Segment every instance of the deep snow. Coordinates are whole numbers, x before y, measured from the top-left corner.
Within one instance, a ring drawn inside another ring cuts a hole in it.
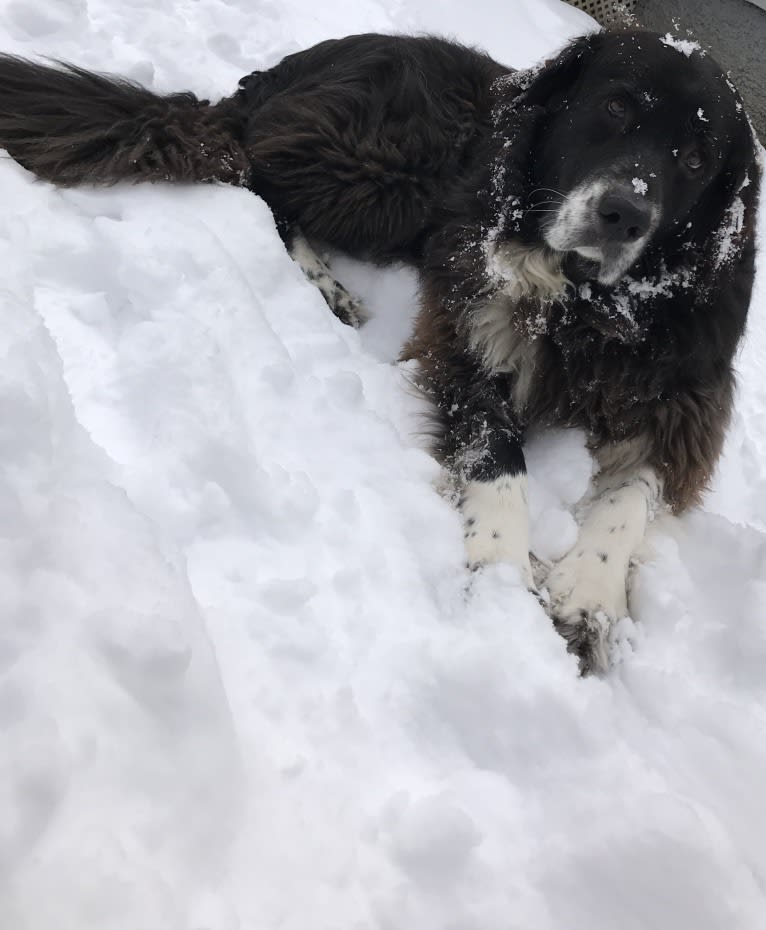
[[[511,567],[496,567],[469,581],[464,574],[460,520],[436,489],[440,473],[418,440],[421,407],[393,360],[416,298],[413,273],[337,262],[344,281],[366,296],[377,317],[359,334],[340,325],[284,252],[266,205],[245,191],[216,187],[56,191],[6,159],[1,162],[0,571],[5,606],[0,632],[0,927],[17,930],[759,930],[766,922],[766,295],[760,275],[741,363],[740,403],[720,473],[705,510],[679,520],[660,519],[634,585],[633,620],[621,624],[622,661],[605,679],[578,679],[576,664]],[[242,74],[323,38],[367,30],[448,32],[518,66],[526,66],[593,24],[582,14],[553,0],[393,3],[339,0],[322,7],[303,0],[12,0],[0,8],[0,48],[24,54],[40,53],[126,74],[163,91],[188,88],[211,97],[230,92]],[[574,510],[593,468],[580,435],[536,436],[529,448],[533,546],[543,558],[560,557],[575,538]]]

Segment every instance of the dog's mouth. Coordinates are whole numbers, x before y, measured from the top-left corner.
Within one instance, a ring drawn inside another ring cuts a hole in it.
[[[590,277],[595,278],[601,285],[612,286],[618,282],[639,258],[645,247],[648,238],[643,242],[636,242],[632,248],[626,247],[615,249],[604,249],[592,246],[584,246],[574,245],[561,251],[572,252],[586,260],[585,265],[591,273]]]
[[[610,286],[616,283],[641,256],[658,224],[660,211],[654,201],[646,196],[646,185],[636,179],[632,183],[608,181],[593,181],[582,184],[567,195],[543,231],[543,236],[548,246],[558,252],[573,252],[594,266],[593,276],[602,284]]]

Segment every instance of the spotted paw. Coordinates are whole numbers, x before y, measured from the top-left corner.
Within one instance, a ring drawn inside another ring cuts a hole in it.
[[[369,319],[369,313],[361,301],[354,297],[339,283],[334,282],[335,285],[331,293],[326,299],[333,313],[341,322],[354,328],[358,328]]]
[[[546,583],[550,598],[549,611],[556,629],[566,641],[568,650],[578,657],[582,674],[606,672],[610,663],[610,633],[617,620],[627,615],[626,584],[624,566],[604,560],[603,553],[576,549],[555,565],[548,576]]]
[[[301,268],[307,277],[318,289],[335,316],[345,324],[357,328],[368,319],[369,315],[361,302],[350,294],[335,278],[329,266],[299,229],[294,228],[289,238],[288,250],[292,258]]]
[[[493,481],[484,482],[470,481],[464,490],[461,506],[464,520],[464,534],[468,568],[474,572],[486,565],[505,562],[517,565],[526,588],[536,592],[529,552],[529,538],[525,476],[504,476]]]

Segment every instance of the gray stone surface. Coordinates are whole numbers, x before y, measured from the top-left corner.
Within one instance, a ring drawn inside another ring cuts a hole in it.
[[[673,30],[673,20],[677,21],[683,34],[689,28],[693,38],[708,48],[721,66],[730,71],[761,139],[766,141],[766,11],[747,0],[640,0],[636,5],[636,14],[642,25],[658,31]]]
[[[708,49],[723,68],[729,71],[742,96],[749,114],[762,141],[766,141],[766,13],[764,0],[637,0],[631,5],[639,24],[659,32],[669,32],[692,38]],[[588,9],[588,4],[575,0],[573,5]]]

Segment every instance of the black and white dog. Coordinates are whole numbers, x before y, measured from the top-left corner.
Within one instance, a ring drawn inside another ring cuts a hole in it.
[[[313,249],[317,242],[378,262],[405,260],[419,265],[422,281],[422,308],[405,355],[418,361],[419,383],[434,404],[436,453],[461,482],[469,564],[513,560],[532,588],[523,442],[529,424],[584,427],[601,468],[577,546],[551,569],[546,581],[553,620],[586,671],[607,667],[609,626],[626,611],[626,574],[653,509],[664,503],[677,513],[698,502],[719,456],[733,401],[733,357],[744,329],[754,270],[754,215],[759,177],[753,133],[734,87],[706,53],[647,32],[631,30],[585,36],[539,68],[517,73],[478,52],[441,39],[362,35],[324,43],[243,79],[236,94],[212,106],[186,93],[161,97],[130,83],[65,66],[53,68],[10,57],[0,58],[0,145],[34,174],[62,185],[123,180],[218,181],[244,185],[269,202],[290,251],[319,285],[332,308],[345,322],[358,323],[361,307],[336,283]]]

